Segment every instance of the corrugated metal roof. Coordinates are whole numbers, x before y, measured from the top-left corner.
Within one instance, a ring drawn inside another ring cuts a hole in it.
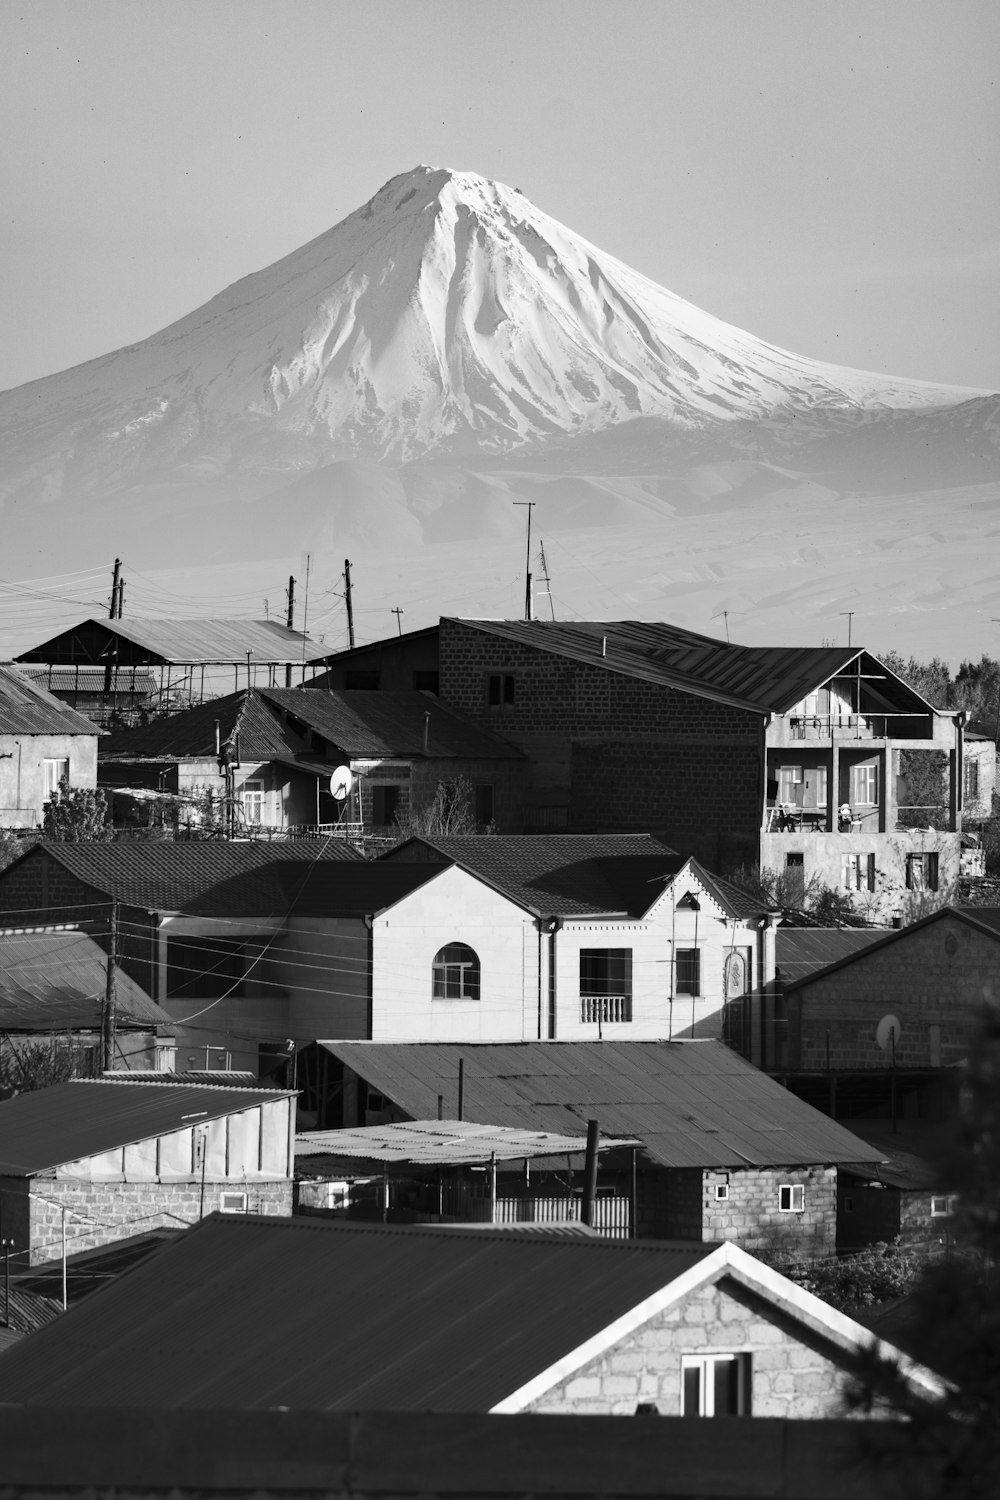
[[[422,1227],[329,1223],[314,1219],[241,1219],[212,1217],[0,1359],[0,1402],[90,1407],[340,1410],[486,1411],[714,1251],[711,1246]]]
[[[101,667],[81,667],[31,666],[25,665],[22,670],[26,676],[53,693],[78,691],[89,696],[96,694],[103,695],[105,687],[105,669]],[[113,687],[113,692],[118,698],[149,695],[159,690],[157,679],[147,671],[137,671],[134,680],[130,671],[127,680],[119,680]]]
[[[590,1118],[597,1118],[603,1135],[639,1137],[651,1158],[666,1167],[782,1166],[875,1161],[880,1154],[717,1041],[634,1042],[392,1043],[325,1041],[320,1044],[415,1120],[433,1117],[441,1095],[447,1112],[456,1106],[459,1059],[463,1062],[465,1118],[484,1123],[573,1134]]]
[[[362,863],[362,857],[342,840],[303,839],[297,840],[232,842],[219,840],[89,843],[37,843],[16,863],[0,873],[0,919],[13,915],[4,898],[4,879],[24,861],[54,860],[88,887],[108,897],[149,910],[175,911],[185,908],[207,892],[246,873],[271,871],[286,865],[296,865],[301,875],[309,865],[349,861],[352,865]]]
[[[48,1032],[100,1027],[105,997],[107,966],[106,954],[93,939],[80,931],[12,932],[0,930],[0,1030]],[[120,967],[116,972],[116,1023],[121,1027],[171,1025],[171,1017]]]
[[[867,934],[869,941],[853,948],[845,944],[836,956],[828,958],[822,966],[813,967],[785,981],[786,990],[796,989],[837,970],[865,959],[901,942],[905,943],[909,934],[937,922],[954,919],[992,938],[1000,937],[1000,908],[969,908],[941,907],[916,921],[893,931],[869,930]]]
[[[857,928],[803,928],[779,926],[775,934],[777,975],[786,985],[794,983],[841,959],[858,954],[886,936],[883,929]]]
[[[88,618],[18,657],[19,662],[63,664],[77,662],[98,664],[114,658],[122,665],[140,665],[245,664],[250,651],[253,665],[298,665],[314,659],[324,650],[319,642],[274,621],[231,619],[176,619],[129,617],[118,620]]]
[[[306,739],[287,726],[265,705],[257,691],[242,690],[192,707],[139,727],[115,732],[101,746],[101,762],[116,758],[169,759],[213,759],[217,754],[217,741],[222,746],[233,743],[238,733],[241,761],[261,761],[308,752],[310,747]]]
[[[102,733],[99,727],[55,697],[37,682],[33,682],[13,665],[0,664],[0,734],[79,734],[96,736]]]
[[[299,1132],[296,1138],[296,1157],[360,1158],[377,1162],[428,1165],[451,1165],[552,1156],[578,1154],[586,1151],[586,1135],[568,1136],[539,1131],[479,1124],[455,1120],[426,1120],[350,1129]],[[601,1140],[602,1150],[617,1145],[639,1145],[635,1138],[624,1141]]]
[[[706,637],[666,623],[633,621],[591,622],[503,621],[460,619],[455,623],[514,643],[540,649],[568,659],[756,711],[785,712],[860,657],[871,663],[876,659],[856,647],[750,647]],[[907,704],[917,703],[931,712],[929,703],[893,676],[891,694]]]
[[[581,916],[594,914],[643,915],[686,861],[652,835],[537,835],[455,836],[451,838],[413,838],[381,857],[380,863],[408,862],[416,858],[434,858],[457,863],[532,911],[554,916]]]
[[[27,1176],[96,1154],[189,1127],[193,1120],[217,1119],[283,1096],[284,1091],[191,1087],[132,1083],[124,1080],[76,1080],[43,1088],[0,1102],[0,1175]]]
[[[432,695],[415,691],[352,691],[322,692],[308,686],[294,689],[260,689],[261,697],[284,710],[353,757],[402,755],[423,758],[524,759],[522,750],[482,728]]]

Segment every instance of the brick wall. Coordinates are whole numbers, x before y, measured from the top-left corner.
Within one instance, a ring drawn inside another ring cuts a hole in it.
[[[525,645],[505,642],[459,622],[444,620],[440,630],[441,698],[523,749],[531,762],[528,795],[535,804],[565,807],[574,831],[660,829],[684,852],[693,852],[716,866],[755,849],[761,821],[763,781],[761,715],[609,671],[598,664],[575,663]],[[497,671],[515,678],[515,703],[499,709],[487,706],[487,679]]]
[[[1000,942],[978,932],[949,914],[909,931],[898,940],[790,993],[787,997],[789,1021],[789,1068],[795,1070],[826,1069],[829,1033],[829,1065],[832,1070],[888,1069],[892,1058],[876,1042],[876,1029],[882,1016],[893,1013],[901,1023],[894,1056],[897,1068],[938,1068],[955,1064],[969,1054],[983,1006],[1000,1004]]]
[[[815,1335],[801,1341],[784,1319],[757,1298],[726,1278],[716,1284],[698,1289],[621,1340],[611,1350],[576,1370],[529,1406],[531,1413],[631,1415],[639,1403],[654,1403],[662,1415],[681,1415],[682,1357],[688,1354],[742,1352],[750,1359],[751,1414],[762,1417],[818,1418],[844,1415],[841,1397],[848,1377],[844,1365],[817,1350]]]
[[[62,1206],[66,1207],[67,1252],[71,1255],[159,1228],[179,1228],[198,1221],[202,1214],[202,1194],[200,1181],[165,1183],[79,1182],[40,1177],[31,1181],[31,1264],[53,1259],[62,1254]],[[288,1216],[292,1213],[292,1181],[285,1179],[279,1181],[249,1182],[245,1189],[239,1181],[206,1181],[204,1195],[204,1215],[217,1211],[221,1192],[246,1192],[249,1213]]]

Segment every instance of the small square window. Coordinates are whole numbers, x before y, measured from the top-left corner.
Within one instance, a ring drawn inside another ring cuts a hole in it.
[[[247,1212],[248,1200],[247,1194],[242,1192],[221,1192],[219,1202],[219,1210],[223,1213],[245,1214]]]
[[[715,1201],[728,1201],[730,1194],[730,1187],[728,1183],[716,1183],[714,1190]]]
[[[781,1184],[779,1188],[779,1211],[784,1212],[792,1212],[796,1213],[804,1211],[804,1186],[800,1184]]]
[[[490,673],[487,679],[487,700],[489,708],[502,710],[513,708],[515,704],[515,679],[513,674],[501,673]]]
[[[931,1217],[944,1217],[954,1215],[958,1195],[951,1194],[949,1195],[935,1195],[931,1197]]]
[[[717,1353],[719,1354],[682,1356],[682,1416],[688,1417],[741,1416],[750,1414],[751,1402],[750,1355],[743,1353]]]

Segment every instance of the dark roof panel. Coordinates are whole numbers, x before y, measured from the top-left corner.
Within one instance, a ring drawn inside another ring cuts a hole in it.
[[[289,713],[352,756],[400,755],[425,758],[524,759],[522,750],[483,729],[456,710],[443,705],[435,696],[416,691],[388,691],[376,692],[348,690],[325,693],[308,687],[301,689],[260,689],[262,699]]]
[[[590,1118],[597,1118],[603,1134],[639,1137],[653,1160],[666,1167],[737,1168],[742,1165],[783,1166],[875,1161],[879,1153],[717,1041],[656,1042],[360,1043],[325,1041],[328,1050],[413,1119],[432,1118],[442,1095],[446,1114],[456,1106],[459,1060],[463,1062],[464,1118],[484,1123],[575,1135]]]
[[[243,1088],[143,1084],[133,1087],[126,1079],[79,1080],[53,1085],[0,1102],[0,1175],[26,1176],[132,1143],[186,1128],[194,1114],[209,1120],[257,1107],[260,1103],[282,1097],[281,1092],[265,1088],[255,1093]]]
[[[312,1219],[267,1219],[208,1218],[96,1297],[82,1301],[50,1329],[40,1331],[0,1359],[0,1401],[57,1406],[326,1410],[486,1411],[692,1267],[717,1248],[475,1229],[330,1223]],[[267,1316],[247,1317],[255,1306]]]
[[[19,656],[20,662],[63,664],[116,662],[122,667],[137,665],[246,664],[248,651],[255,666],[271,664],[299,666],[319,655],[321,643],[272,620],[138,618],[130,616],[124,619],[87,619]]]
[[[0,663],[0,734],[79,734],[96,736],[102,733],[99,726],[75,711],[12,665]]]
[[[775,933],[777,976],[786,984],[792,984],[839,960],[858,954],[886,936],[885,930],[876,928],[806,928],[778,926]]]

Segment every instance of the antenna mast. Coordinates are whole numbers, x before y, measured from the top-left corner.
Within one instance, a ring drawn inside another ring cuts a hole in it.
[[[555,621],[554,605],[551,590],[551,581],[547,566],[547,562],[544,550],[544,543],[540,540],[540,563],[542,575],[544,579],[546,587],[545,591],[549,597],[551,617],[553,622]]]
[[[528,508],[527,529],[525,610],[524,617],[525,621],[529,621],[533,618],[532,607],[532,598],[530,560],[531,534],[531,511],[537,502],[524,501],[518,502],[514,501],[514,505]]]
[[[286,594],[287,600],[286,628],[290,631],[294,628],[295,580],[293,576],[289,576]],[[285,668],[285,685],[287,689],[292,686],[292,667],[290,663]]]
[[[355,645],[355,638],[353,614],[351,577],[350,570],[351,565],[349,559],[345,559],[344,571],[345,589],[345,598],[349,640],[349,646],[352,650]]]

